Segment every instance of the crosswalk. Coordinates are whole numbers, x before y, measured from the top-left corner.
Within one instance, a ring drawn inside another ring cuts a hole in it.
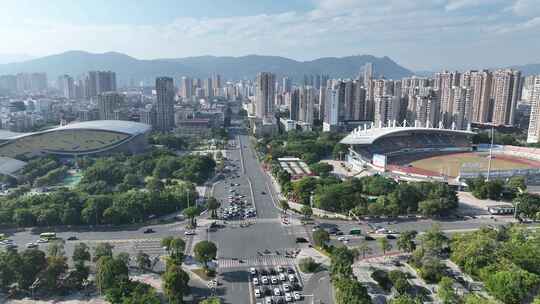
[[[221,269],[233,268],[248,267],[273,266],[284,265],[288,265],[293,264],[295,259],[279,255],[267,255],[269,256],[249,257],[251,258],[240,259],[220,258],[218,261],[218,268]]]

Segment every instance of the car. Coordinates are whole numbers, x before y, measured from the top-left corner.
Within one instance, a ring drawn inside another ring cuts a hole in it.
[[[291,293],[287,293],[289,292],[285,293],[285,301],[287,302],[291,302],[293,301],[293,297],[292,297]]]
[[[265,191],[261,191],[261,195],[265,195],[267,193]]]
[[[366,235],[364,239],[367,241],[372,241],[376,239],[368,235]]]
[[[341,236],[345,234],[341,231],[337,231],[336,234],[336,235]]]
[[[276,276],[272,276],[271,279],[271,284],[278,284],[278,280]]]
[[[29,249],[38,247],[38,245],[34,243],[28,243],[27,245],[26,243],[26,248],[27,248]]]
[[[336,239],[339,241],[343,241],[348,240],[346,237],[342,236],[341,236]]]
[[[287,273],[292,274],[296,273],[295,272],[293,268],[289,267],[288,269],[287,267]]]
[[[255,268],[251,267],[250,270],[250,272],[252,275],[256,275],[257,274],[257,270]]]
[[[289,281],[291,282],[295,282],[297,279],[295,275],[290,274],[288,277]]]
[[[280,265],[278,267],[277,265],[277,270],[279,273],[283,273],[284,272],[284,268]]]
[[[280,273],[279,276],[280,281],[286,281],[286,277],[284,273]]]
[[[293,295],[294,299],[297,300],[297,301],[302,299],[302,295],[298,292],[294,292]]]
[[[291,291],[291,286],[288,284],[283,284],[283,288],[285,292],[287,292]]]
[[[395,236],[391,234],[387,234],[386,237],[386,238],[392,240],[397,238]]]
[[[186,235],[195,235],[195,231],[193,230],[187,230],[183,233]]]
[[[155,231],[153,229],[149,228],[146,229],[142,232],[145,234],[154,233]]]
[[[269,281],[267,277],[268,276],[262,276],[261,278],[261,282],[266,285],[270,282]]]
[[[79,239],[75,236],[71,236],[66,239],[69,241],[74,241]]]
[[[262,269],[260,270],[262,271],[260,271],[263,276],[268,274],[268,271],[264,268]],[[266,255],[266,252],[265,253]]]
[[[308,243],[308,240],[306,238],[302,237],[297,237],[296,239],[296,243]]]
[[[256,289],[255,288],[254,293],[257,298],[260,298],[262,295],[260,289]]]
[[[274,288],[273,292],[275,296],[281,296],[281,290],[278,288]]]
[[[253,284],[255,285],[259,285],[259,282],[258,278],[253,278]]]
[[[268,297],[265,299],[265,304],[273,304],[273,302],[272,298]]]
[[[36,242],[39,244],[40,243],[46,243],[50,242],[46,239],[40,239],[42,238],[38,239]]]

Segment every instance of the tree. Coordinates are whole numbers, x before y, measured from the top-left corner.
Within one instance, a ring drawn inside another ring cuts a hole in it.
[[[386,254],[386,252],[392,249],[392,245],[389,242],[387,238],[383,237],[384,238],[379,238],[378,241],[382,251],[383,251],[383,254]]]
[[[216,297],[211,297],[213,298],[209,298],[204,300],[198,303],[201,304],[220,304],[221,302],[221,300],[220,299]]]
[[[305,219],[309,219],[313,214],[313,211],[311,207],[307,205],[303,205],[301,209],[301,212]]]
[[[371,254],[373,250],[372,249],[367,242],[362,242],[357,248],[357,249],[364,259],[365,259],[368,254]]]
[[[299,261],[299,267],[302,272],[307,273],[311,273],[315,272],[319,268],[319,264],[315,262],[313,258],[309,257],[308,258],[304,258]]]
[[[37,249],[27,249],[20,254],[20,262],[16,265],[12,265],[17,268],[18,275],[18,279],[19,287],[25,290],[30,287],[37,277],[37,275],[47,267],[47,260],[44,252]],[[0,267],[4,267],[9,268],[6,266],[0,265]],[[0,270],[0,277],[2,276]]]
[[[220,206],[220,205],[217,199],[213,197],[210,197],[207,201],[207,207],[210,212],[210,217],[213,218],[217,218],[217,210]]]
[[[126,264],[121,260],[112,258],[111,256],[105,255],[99,258],[96,264],[96,286],[100,294],[109,289],[115,286],[120,282],[128,279],[128,268]]]
[[[62,240],[55,240],[50,243],[49,244],[47,250],[48,256],[53,257],[62,257],[65,255],[64,246],[64,241]]]
[[[456,293],[453,287],[454,282],[451,278],[444,276],[446,277],[442,277],[438,284],[437,289],[437,294],[438,296],[441,300],[443,304],[456,304],[460,302],[459,296]]]
[[[279,203],[279,207],[285,212],[287,212],[290,208],[290,206],[287,200],[280,200]]]
[[[123,262],[124,264],[129,265],[130,257],[129,253],[125,252],[121,252],[117,254],[116,259],[117,259]]]
[[[207,272],[208,268],[208,262],[216,258],[217,253],[217,249],[216,245],[212,242],[208,241],[201,241],[195,245],[194,250],[196,260],[203,264],[203,267]]]
[[[85,262],[91,260],[91,256],[90,254],[89,247],[84,243],[79,243],[74,246],[74,250],[73,252],[72,259],[76,265],[77,264],[84,265]]]
[[[169,254],[169,261],[177,265],[181,265],[183,263],[184,257],[184,253],[186,245],[184,240],[181,238],[172,238],[168,244],[167,249],[167,250]]]
[[[171,241],[175,238],[172,236],[167,236],[163,238],[162,238],[160,242],[160,245],[165,248],[165,250],[169,251]]]
[[[310,166],[310,170],[317,175],[321,177],[325,177],[329,176],[330,172],[334,169],[333,166],[327,163],[320,162],[318,163],[313,164]]]
[[[440,255],[442,252],[446,243],[447,243],[448,239],[442,232],[440,229],[440,225],[435,224],[427,231],[421,236],[421,240],[422,248],[427,252],[432,255]]]
[[[162,278],[163,290],[168,299],[170,304],[182,304],[184,296],[189,294],[190,290],[188,285],[189,279],[189,275],[178,265],[173,265],[167,269]]]
[[[352,276],[352,265],[354,261],[355,257],[355,252],[345,247],[335,247],[332,251],[330,256],[331,262],[331,275],[333,279],[348,278]]]
[[[138,267],[141,272],[145,269],[147,269],[151,267],[152,263],[150,259],[149,255],[139,250],[136,256],[136,262]]]
[[[66,258],[62,256],[49,256],[48,259],[47,267],[40,273],[39,278],[41,283],[40,287],[44,289],[47,293],[52,294],[56,294],[59,290],[61,277],[65,274],[68,269]]]
[[[200,215],[200,211],[199,210],[196,206],[194,206],[184,209],[184,215],[190,219],[190,226],[194,228],[195,226],[196,228],[196,223],[195,218]]]
[[[104,243],[99,243],[94,249],[94,254],[93,261],[96,262],[102,257],[106,256],[108,257],[112,257],[113,253],[112,254],[112,249],[115,247],[106,242]]]
[[[329,233],[326,230],[319,228],[313,234],[314,245],[318,247],[326,247],[326,244],[330,239]]]
[[[335,281],[334,285],[336,290],[336,304],[364,304],[371,303],[371,299],[368,294],[367,289],[359,282],[355,279],[347,278],[343,278]]]
[[[422,302],[420,299],[414,298],[409,295],[405,294],[404,295],[402,294],[390,300],[389,304],[421,304]]]
[[[397,248],[405,252],[409,253],[415,250],[416,246],[414,240],[417,234],[417,231],[406,231],[402,233],[401,233],[397,240]]]

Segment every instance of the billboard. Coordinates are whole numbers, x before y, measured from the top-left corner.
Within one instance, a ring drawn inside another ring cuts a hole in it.
[[[374,166],[386,169],[387,161],[387,157],[386,155],[378,154],[374,154],[372,159],[372,163]]]

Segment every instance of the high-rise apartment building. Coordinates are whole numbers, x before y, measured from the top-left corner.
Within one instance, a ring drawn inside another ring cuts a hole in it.
[[[204,91],[205,97],[209,98],[214,96],[214,92],[212,78],[208,78],[204,80]]]
[[[401,103],[400,102],[401,98],[397,96],[386,95],[375,98],[375,102],[374,123],[376,127],[379,127],[391,125],[399,119],[401,107]]]
[[[193,82],[192,78],[183,76],[181,79],[181,97],[185,99],[188,99],[192,97],[193,95]]]
[[[314,87],[309,86],[304,86],[299,89],[300,94],[299,95],[299,113],[298,120],[304,122],[312,124],[313,122],[314,102],[316,97],[315,96],[316,92]]]
[[[338,126],[339,122],[339,94],[340,96],[339,90],[328,87],[326,90],[325,105],[325,111],[323,123],[323,131],[327,132],[332,131]]]
[[[434,88],[439,90],[440,94],[440,101],[441,119],[445,127],[450,127],[452,123],[453,107],[453,88],[459,85],[460,76],[459,72],[451,72],[443,71],[445,72],[435,74],[435,79]]]
[[[498,70],[494,72],[493,79],[492,97],[493,99],[493,112],[492,123],[499,125],[513,125],[514,121],[514,112],[516,108],[518,99],[520,95],[520,91],[521,87],[520,83],[521,79],[521,72],[519,71],[508,69],[503,70]]]
[[[470,80],[469,85],[472,90],[472,115],[471,120],[472,122],[485,123],[491,121],[491,99],[492,77],[492,72],[485,70],[483,71],[474,71],[470,72]]]
[[[174,127],[174,95],[175,97],[174,84],[173,79],[169,77],[160,77],[156,79],[156,83],[155,85],[157,98],[156,107],[156,129],[159,131],[164,132],[172,130]]]
[[[123,102],[123,96],[115,92],[106,92],[98,94],[98,104],[99,120],[119,120],[116,118],[120,117],[114,113],[120,108]]]
[[[287,93],[289,98],[288,102],[289,112],[289,119],[296,121],[300,120],[299,119],[300,103],[300,96],[299,89],[295,88],[289,93]]]
[[[262,119],[269,118],[273,117],[274,113],[275,86],[275,75],[271,73],[267,72],[258,73],[256,81],[256,91],[255,98],[256,102],[255,104],[256,110],[255,108],[256,117]]]
[[[88,99],[96,96],[104,92],[112,92],[117,90],[116,76],[116,72],[106,71],[91,71],[87,73],[84,81],[85,87],[85,95]]]
[[[363,68],[363,75],[364,87],[366,88],[370,87],[369,86],[370,81],[373,79],[373,64],[371,63],[366,63]]]
[[[75,98],[75,86],[74,81],[72,77],[68,75],[60,75],[57,81],[58,88],[64,98],[70,99]]]
[[[527,143],[536,143],[540,142],[540,75],[537,75],[532,82],[533,85],[529,84],[531,88],[530,102],[531,106],[531,110],[528,130]]]

